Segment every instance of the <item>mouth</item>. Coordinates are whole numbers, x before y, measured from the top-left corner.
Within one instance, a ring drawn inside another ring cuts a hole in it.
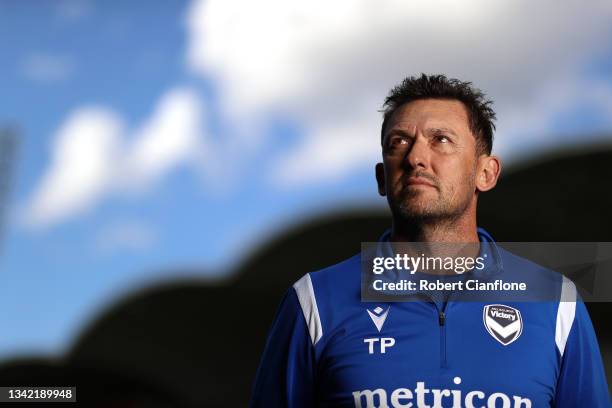
[[[413,176],[408,178],[405,182],[405,186],[419,186],[435,188],[437,187],[430,181],[425,178],[421,177],[415,177]]]

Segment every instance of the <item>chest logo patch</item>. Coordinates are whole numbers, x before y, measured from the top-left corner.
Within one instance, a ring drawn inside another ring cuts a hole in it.
[[[377,307],[371,311],[371,310],[367,309],[367,311],[372,321],[380,333],[387,317],[390,307],[390,306],[385,310],[379,306]]]
[[[499,304],[494,304],[490,305],[486,305],[483,310],[483,320],[485,328],[492,337],[503,345],[507,346],[519,338],[523,330],[523,323],[520,311],[512,307]]]

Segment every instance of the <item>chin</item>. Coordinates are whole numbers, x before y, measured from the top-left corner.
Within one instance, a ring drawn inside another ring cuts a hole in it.
[[[410,202],[405,202],[399,205],[398,209],[401,216],[408,219],[424,219],[433,217],[437,217],[441,215],[439,210],[434,207],[430,202],[428,203],[418,202],[414,200],[410,200]]]

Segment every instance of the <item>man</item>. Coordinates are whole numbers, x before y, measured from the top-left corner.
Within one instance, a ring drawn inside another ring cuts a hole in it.
[[[576,297],[575,286],[558,274],[547,287],[557,297],[555,302],[460,302],[444,296],[434,296],[420,301],[387,303],[361,302],[361,256],[357,255],[337,265],[304,276],[285,295],[271,330],[255,382],[251,403],[252,407],[499,407],[610,407],[610,399],[596,338],[585,307]],[[466,243],[474,245],[489,260],[483,271],[471,270],[469,274],[484,281],[498,277],[517,280],[539,279],[541,268],[498,248],[489,234],[476,226],[477,195],[495,188],[500,172],[500,160],[491,154],[495,114],[484,95],[468,83],[444,77],[424,75],[405,79],[386,99],[381,135],[383,161],[375,166],[379,194],[387,197],[392,215],[392,228],[378,243],[377,252],[392,256],[399,243]]]

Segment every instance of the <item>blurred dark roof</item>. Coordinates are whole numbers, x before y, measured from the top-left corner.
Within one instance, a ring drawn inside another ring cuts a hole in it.
[[[612,215],[610,211],[612,207],[612,171],[610,165],[612,161],[612,149],[600,151],[565,152],[565,156],[550,154],[546,161],[532,161],[527,165],[518,167],[504,177],[493,191],[482,195],[479,205],[479,224],[491,232],[497,241],[551,241],[574,242],[611,241]]]

